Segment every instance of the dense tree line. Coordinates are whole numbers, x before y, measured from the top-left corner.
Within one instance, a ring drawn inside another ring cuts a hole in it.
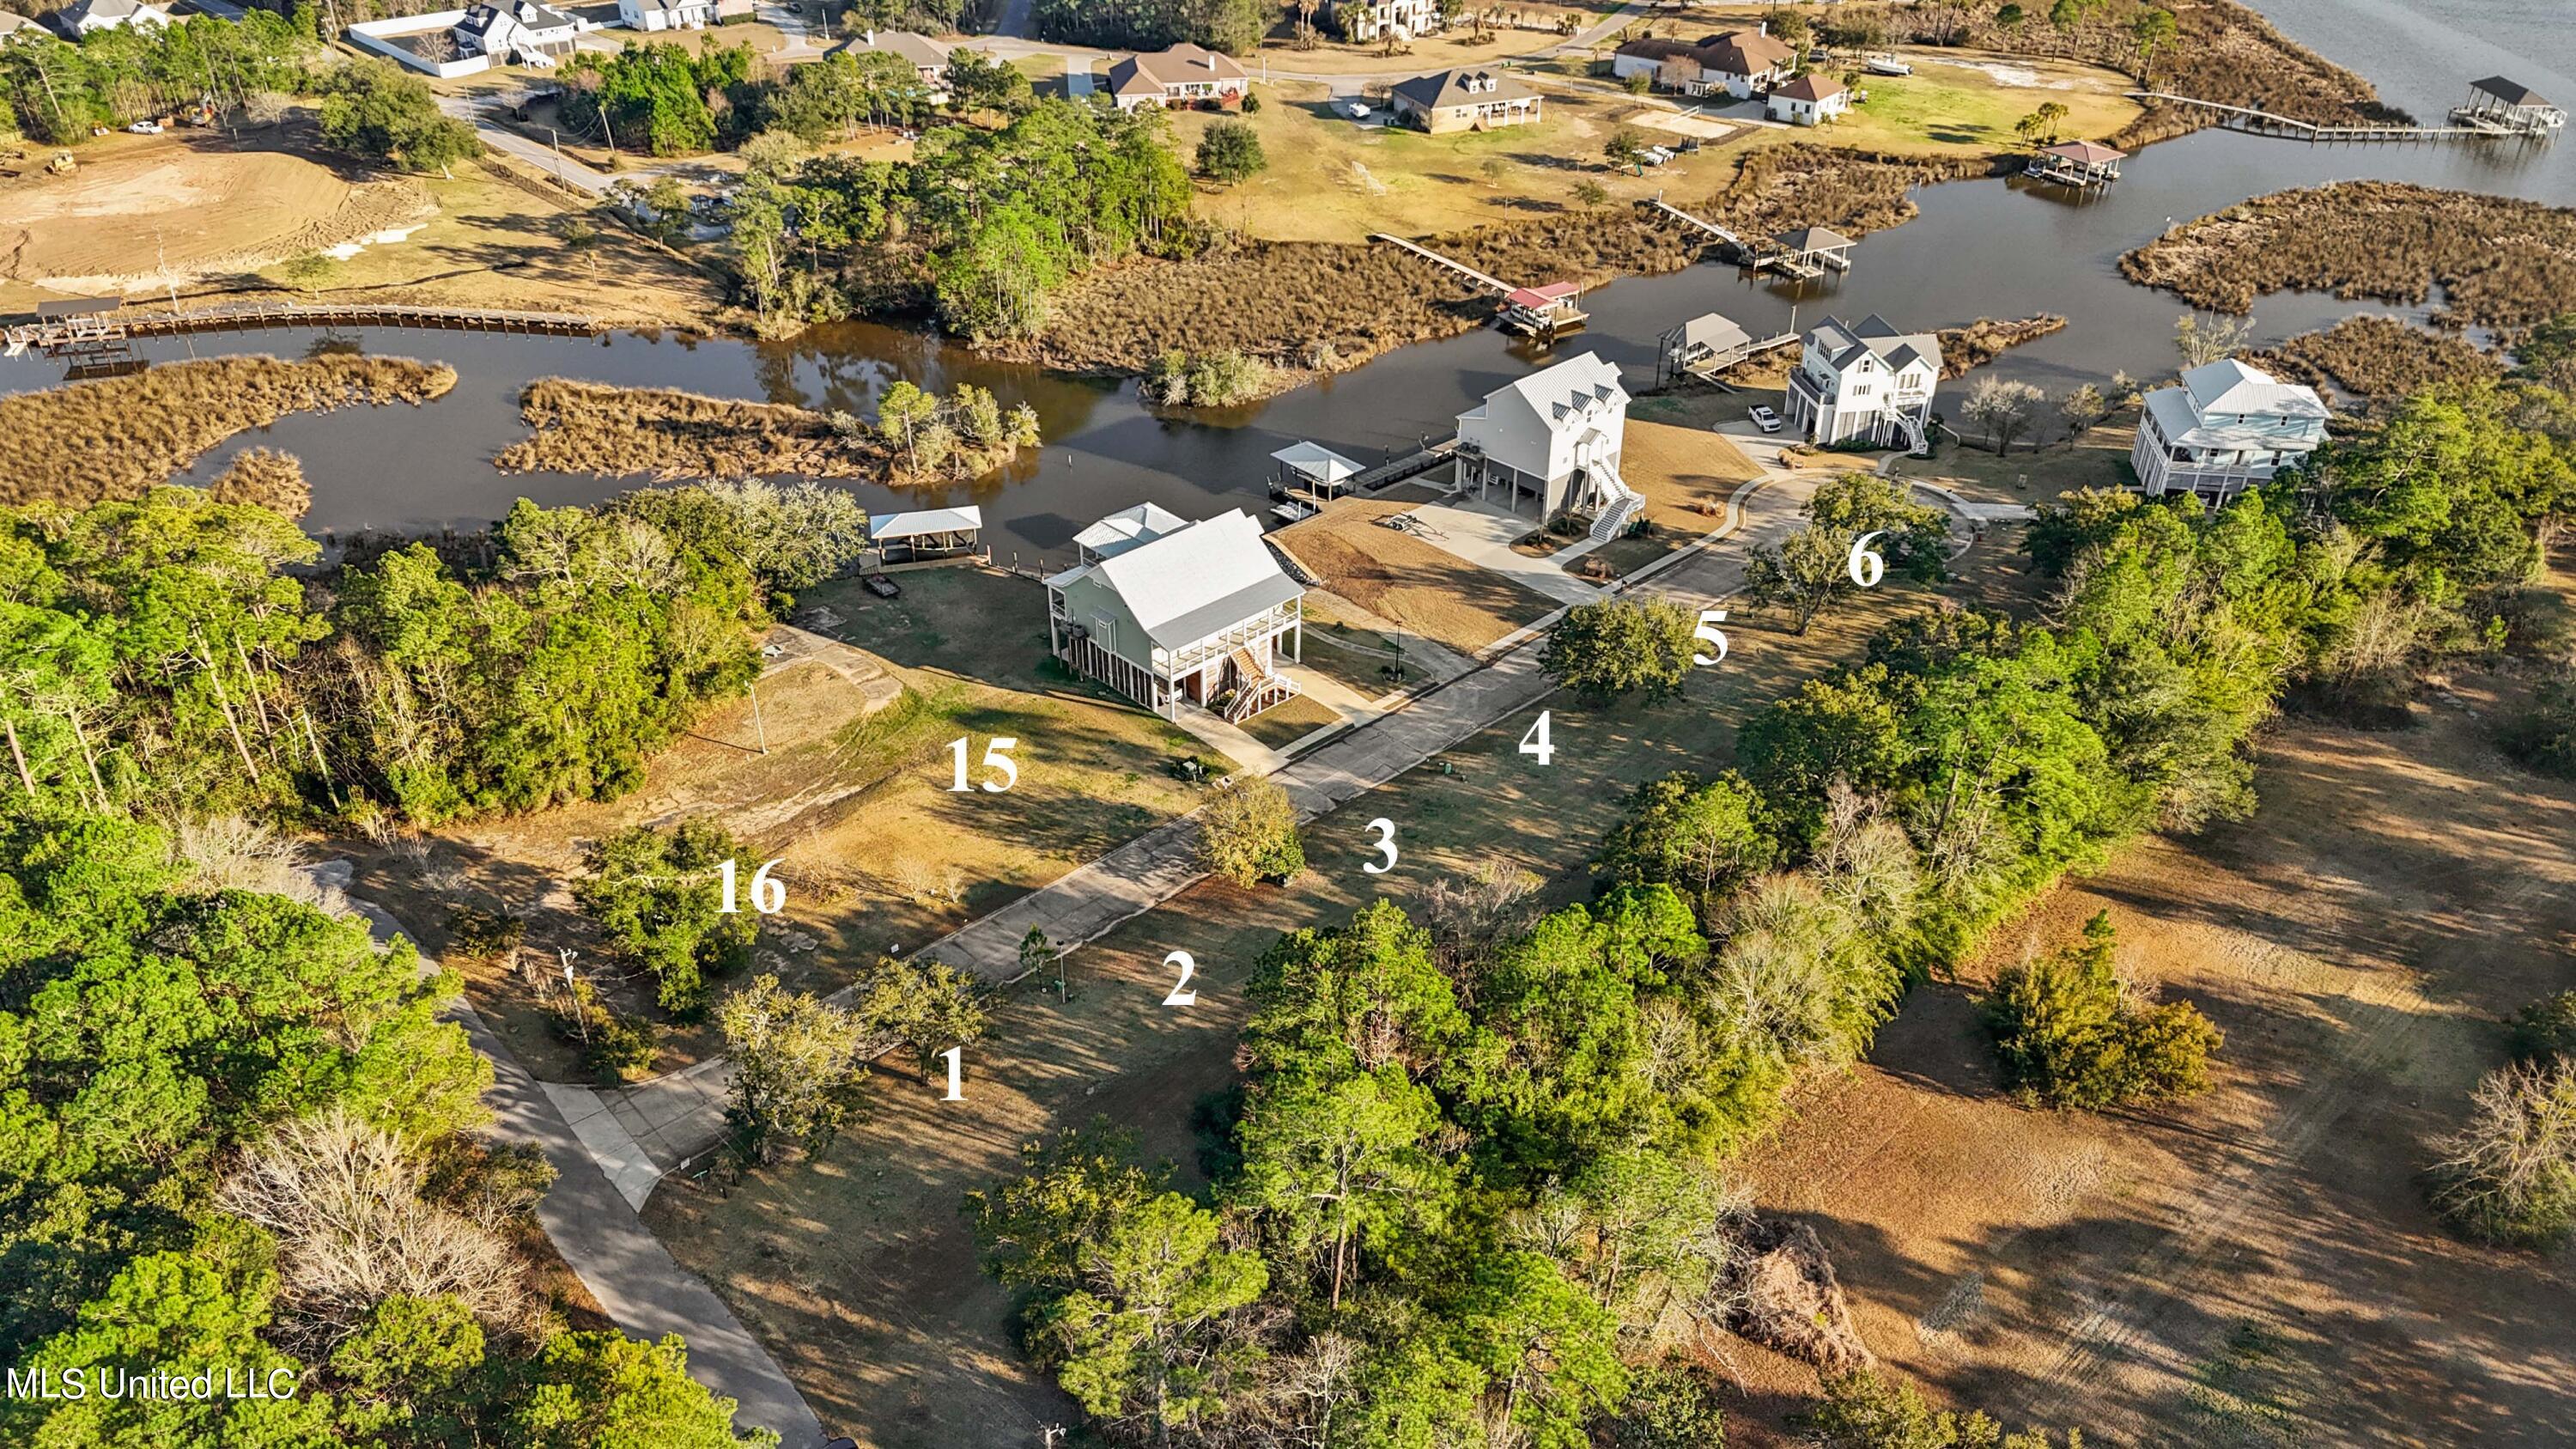
[[[1039,37],[1062,43],[1152,51],[1185,41],[1216,50],[1243,53],[1257,45],[1277,12],[1249,0],[1038,0],[1031,16]]]
[[[565,1449],[611,1442],[733,1446],[732,1406],[689,1381],[679,1345],[552,1328],[510,1238],[550,1176],[541,1157],[474,1141],[491,1072],[441,1010],[457,988],[452,975],[423,976],[408,945],[376,951],[363,924],[287,876],[265,889],[236,884],[247,863],[221,846],[239,837],[12,798],[0,806],[0,1265],[12,1291],[0,1310],[0,1351],[18,1371],[82,1376],[84,1396],[0,1400],[0,1438],[66,1447],[222,1443],[403,1448],[501,1442]],[[288,1398],[109,1398],[100,1374],[225,1374]]]
[[[202,98],[228,110],[262,93],[310,93],[340,67],[318,40],[310,7],[300,7],[293,18],[255,9],[238,23],[198,15],[161,28],[112,28],[93,32],[77,43],[55,41],[47,32],[22,32],[0,47],[0,83],[25,135],[60,145],[86,138],[94,125],[114,126],[192,106]]]

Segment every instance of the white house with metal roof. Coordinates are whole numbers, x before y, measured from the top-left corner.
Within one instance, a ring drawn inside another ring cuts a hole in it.
[[[1938,338],[1926,333],[1904,333],[1875,313],[1854,324],[1830,317],[1803,336],[1800,365],[1790,373],[1783,409],[1788,424],[1810,442],[1827,447],[1852,442],[1920,451],[1928,437],[1934,393],[1942,370]]]
[[[1300,692],[1277,666],[1302,654],[1302,589],[1284,570],[1263,540],[1259,523],[1240,509],[1192,523],[1146,503],[1111,516],[1076,535],[1080,564],[1048,578],[1051,648],[1072,670],[1110,686],[1169,719],[1193,704],[1217,711],[1237,723]]]
[[[2222,504],[2239,493],[2269,481],[2280,468],[2298,465],[2324,441],[2329,410],[2313,387],[2281,382],[2271,374],[2232,358],[2186,370],[2179,386],[2147,392],[2131,459],[2143,491],[2153,497],[2186,490],[2213,504]]]
[[[1473,489],[1477,498],[1544,521],[1569,510],[1592,509],[1614,534],[1643,503],[1618,475],[1628,401],[1617,367],[1591,352],[1530,374],[1488,394],[1480,405],[1458,415],[1458,484],[1461,491]]]

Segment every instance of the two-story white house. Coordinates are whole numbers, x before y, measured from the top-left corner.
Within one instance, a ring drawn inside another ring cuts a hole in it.
[[[1928,438],[1933,399],[1942,368],[1939,342],[1932,334],[1903,332],[1873,313],[1855,325],[1831,317],[1803,336],[1799,366],[1791,372],[1782,410],[1789,425],[1810,442],[1826,447],[1855,442],[1872,446],[1920,449]]]
[[[1047,579],[1051,649],[1066,665],[1173,719],[1189,704],[1219,710],[1230,722],[1239,722],[1301,692],[1279,668],[1280,659],[1298,660],[1302,644],[1302,589],[1281,567],[1254,519],[1240,510],[1192,523],[1148,503],[1113,514],[1076,535],[1080,563]]]
[[[717,23],[715,0],[618,0],[619,21],[625,28],[649,32],[706,28]]]
[[[2151,497],[2187,490],[2210,504],[2222,504],[2243,491],[2267,483],[2280,468],[2299,465],[2325,440],[2329,410],[2313,387],[2282,382],[2265,371],[2230,358],[2184,371],[2180,386],[2147,392],[2131,459],[2143,491]]]
[[[75,40],[100,30],[133,28],[148,29],[163,27],[173,24],[173,16],[165,7],[140,0],[77,0],[53,14],[52,19],[66,37]]]
[[[495,64],[517,63],[548,68],[571,56],[580,27],[572,17],[535,0],[486,0],[469,8],[452,28],[458,49],[466,55],[482,55]]]
[[[1458,415],[1457,485],[1483,501],[1544,521],[1570,510],[1591,509],[1598,525],[1614,533],[1643,503],[1618,474],[1628,401],[1617,367],[1591,352],[1530,374],[1488,394],[1480,405]]]
[[[1325,8],[1325,16],[1346,42],[1372,44],[1392,32],[1399,41],[1439,32],[1444,26],[1439,0],[1332,0]]]

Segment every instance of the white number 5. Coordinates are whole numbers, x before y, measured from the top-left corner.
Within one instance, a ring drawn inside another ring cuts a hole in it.
[[[1197,992],[1187,989],[1195,971],[1195,964],[1191,955],[1184,951],[1175,951],[1166,956],[1165,962],[1167,966],[1177,965],[1180,969],[1180,976],[1173,989],[1163,1002],[1165,1006],[1184,1007],[1194,1005],[1197,1000]]]
[[[1727,612],[1723,609],[1712,608],[1700,610],[1695,640],[1714,644],[1716,653],[1712,656],[1694,651],[1691,662],[1696,666],[1707,666],[1722,662],[1728,653],[1728,642],[1724,633],[1714,626],[1727,620]]]
[[[1372,845],[1384,855],[1383,862],[1364,863],[1362,870],[1369,874],[1385,874],[1397,864],[1399,856],[1395,841],[1396,829],[1391,819],[1381,817],[1368,822],[1366,828],[1380,833],[1379,837]]]

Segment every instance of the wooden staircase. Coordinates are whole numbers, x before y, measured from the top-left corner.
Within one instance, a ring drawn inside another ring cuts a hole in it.
[[[1222,716],[1229,724],[1237,724],[1300,693],[1294,681],[1271,671],[1247,648],[1236,648],[1229,657],[1237,682],[1235,695]]]

